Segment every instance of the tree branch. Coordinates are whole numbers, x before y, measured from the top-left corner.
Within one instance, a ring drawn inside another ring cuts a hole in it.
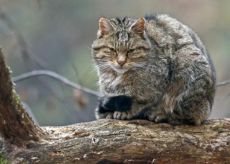
[[[28,150],[22,149],[12,153],[8,154],[11,158],[13,163],[17,163],[20,158],[20,163],[67,163],[90,164],[142,164],[165,163],[229,163],[230,159],[230,120],[215,120],[209,121],[205,124],[200,126],[187,126],[189,125],[174,126],[167,124],[157,124],[144,120],[129,120],[125,121],[104,119],[86,123],[82,123],[63,127],[43,127],[43,129],[48,135],[50,138],[32,147]]]
[[[95,96],[99,97],[100,95],[100,93],[96,91],[94,91],[85,87],[83,87],[79,84],[73,82],[69,80],[63,76],[60,75],[52,71],[46,70],[37,70],[29,72],[13,77],[12,79],[15,83],[31,78],[38,76],[47,76],[59,81],[72,88],[80,90],[84,92],[92,95]],[[219,82],[216,86],[216,87],[220,87],[225,86],[229,84],[230,84],[230,80],[225,80],[227,81]]]
[[[1,5],[0,8],[0,20],[6,25],[9,30],[13,32],[16,40],[20,48],[20,51],[23,58],[26,64],[28,61],[28,60],[37,65],[41,68],[45,69],[45,64],[38,58],[31,53],[28,49],[28,46],[25,40],[18,30],[17,28],[11,20],[4,11],[3,7]]]
[[[229,84],[230,84],[230,80],[225,80],[227,81],[219,82],[217,85],[217,87],[220,87],[225,86]]]
[[[15,83],[24,80],[38,76],[40,76],[44,75],[60,81],[64,84],[75,89],[77,89],[89,94],[91,94],[91,95],[99,97],[100,95],[100,93],[87,88],[83,87],[80,85],[73,82],[72,82],[66,78],[54,72],[47,70],[36,70],[34,71],[33,71],[26,73],[20,75],[12,78],[12,79]]]
[[[0,5],[0,19],[8,29],[8,30],[12,31],[19,47],[20,52],[22,56],[24,63],[30,68],[36,66],[40,68],[44,69],[47,67],[45,63],[38,57],[31,52],[25,39],[18,29],[14,24],[10,18],[6,13],[3,7],[5,5],[1,4]],[[58,101],[61,101],[56,92],[50,85],[51,84],[44,83],[44,86],[50,91],[52,95],[58,99]],[[40,1],[35,1],[40,8]],[[38,80],[42,82],[44,81],[40,80]],[[30,65],[31,64],[33,65]]]

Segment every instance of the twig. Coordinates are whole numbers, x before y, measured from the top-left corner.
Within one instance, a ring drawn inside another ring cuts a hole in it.
[[[220,87],[230,84],[230,80],[225,80],[227,81],[219,82],[216,86],[216,87]]]
[[[99,97],[100,95],[100,93],[96,91],[94,91],[90,89],[83,87],[80,85],[71,81],[64,77],[52,71],[46,70],[37,70],[29,72],[28,72],[12,78],[15,83],[18,82],[31,78],[38,76],[48,76],[52,78],[60,81],[66,85],[75,89],[77,89],[90,94]],[[225,80],[227,81],[220,82],[215,86],[220,87],[230,84],[230,80]]]
[[[4,11],[3,7],[1,5],[0,8],[0,20],[5,24],[8,29],[14,33],[14,36],[20,48],[20,51],[22,56],[26,63],[29,59],[31,62],[44,69],[46,67],[44,63],[38,58],[29,51],[28,46],[25,40],[17,28],[8,16]]]
[[[100,97],[100,93],[96,91],[94,91],[90,89],[83,87],[80,85],[75,83],[60,75],[52,71],[46,70],[36,70],[34,71],[28,72],[12,78],[12,79],[15,83],[18,82],[31,78],[38,76],[48,76],[52,78],[60,81],[64,84],[75,89],[77,89],[90,94],[94,96]]]
[[[12,31],[19,47],[23,60],[27,67],[31,68],[31,66],[34,65],[41,69],[46,69],[46,64],[30,51],[30,50],[25,39],[18,29],[14,24],[14,23],[6,13],[2,4],[0,4],[0,21],[4,23],[4,24],[8,29],[8,30]],[[44,85],[58,100],[59,101],[61,101],[60,97],[58,95],[54,89],[46,83],[44,83]],[[39,0],[39,2],[37,1],[39,4],[40,0]],[[39,79],[39,81],[43,81],[41,80]],[[32,65],[30,65],[31,63]]]

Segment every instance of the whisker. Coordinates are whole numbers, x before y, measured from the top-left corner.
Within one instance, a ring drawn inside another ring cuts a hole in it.
[[[93,48],[87,46],[87,47],[89,50],[93,50]]]
[[[136,67],[142,67],[146,64],[143,62],[139,63],[133,63],[133,66]]]

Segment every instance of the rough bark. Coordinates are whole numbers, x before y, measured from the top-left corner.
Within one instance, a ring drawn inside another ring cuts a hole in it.
[[[55,163],[80,163],[85,164],[102,163],[150,163],[228,163],[230,160],[230,120],[224,119],[226,120],[216,120],[208,121],[205,125],[199,126],[174,126],[167,124],[155,124],[151,122],[143,120],[122,121],[116,120],[101,120],[62,127],[43,127],[43,130],[49,134],[49,138],[35,145],[31,145],[29,149],[18,149],[16,154],[15,152],[9,154],[15,163]]]
[[[16,93],[10,76],[10,71],[9,67],[7,67],[4,59],[2,51],[0,49],[0,132],[3,137],[8,141],[11,143],[18,144],[16,145],[21,145],[26,141],[32,140],[37,141],[42,134],[42,132],[39,127],[36,126],[31,119],[27,113],[26,113],[21,104],[20,99]]]
[[[23,108],[17,95],[13,87],[10,77],[9,69],[6,65],[1,52],[0,53],[0,133],[2,137],[0,140],[0,151],[13,163],[80,163],[87,164],[96,163],[100,164],[109,163],[164,163],[228,163],[230,160],[230,119],[216,120],[211,120],[200,126],[187,126],[189,125],[174,126],[167,124],[155,124],[151,122],[143,120],[132,120],[128,121],[110,120],[102,120],[61,127],[44,127],[40,128],[35,125]]]

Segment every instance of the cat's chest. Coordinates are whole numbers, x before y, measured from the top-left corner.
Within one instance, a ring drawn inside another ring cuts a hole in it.
[[[101,90],[107,92],[105,93],[118,94],[129,94],[130,92],[130,88],[132,88],[133,82],[131,78],[130,80],[130,77],[123,74],[119,74],[115,76],[113,75],[107,74],[105,74],[100,77]]]
[[[105,80],[105,85],[109,87],[107,88],[116,89],[118,88],[116,87],[123,86],[125,84],[124,77],[122,75],[118,75],[118,76],[113,77],[109,79]]]

